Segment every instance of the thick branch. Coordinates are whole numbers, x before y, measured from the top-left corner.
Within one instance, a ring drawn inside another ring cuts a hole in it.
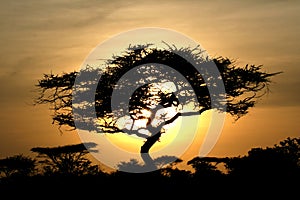
[[[173,122],[180,116],[189,116],[200,115],[205,111],[209,109],[206,108],[202,108],[201,110],[197,111],[186,112],[182,113],[178,113],[170,119],[164,122],[166,123],[162,124],[165,125],[169,124]]]
[[[148,137],[146,141],[142,146],[140,152],[141,153],[149,153],[150,148],[158,141],[162,133],[161,130],[159,132],[152,136]],[[170,119],[166,121],[160,125],[161,127],[165,125],[169,124],[173,122],[180,116],[188,116],[199,115],[205,111],[206,110],[207,110],[206,108],[200,109],[202,110],[192,112],[178,113],[175,115]]]

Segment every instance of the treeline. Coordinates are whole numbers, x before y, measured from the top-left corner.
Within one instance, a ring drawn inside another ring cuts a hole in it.
[[[244,156],[218,158],[214,157],[196,157],[186,162],[195,170],[192,171],[180,169],[177,164],[184,161],[178,159],[174,162],[170,164],[164,165],[164,159],[160,159],[156,164],[163,167],[151,172],[143,173],[127,173],[123,171],[127,168],[140,168],[145,167],[134,160],[120,163],[119,170],[109,173],[102,170],[99,165],[95,165],[87,158],[87,154],[90,152],[87,147],[94,147],[94,143],[72,145],[52,148],[37,147],[30,150],[38,155],[33,158],[21,154],[4,158],[0,160],[0,185],[2,191],[20,190],[20,188],[41,191],[48,191],[50,187],[54,187],[58,190],[66,191],[65,188],[70,187],[73,191],[93,188],[106,193],[110,189],[119,191],[126,190],[146,191],[157,190],[163,190],[167,192],[173,192],[177,190],[183,190],[193,192],[215,188],[230,189],[236,188],[249,190],[251,186],[257,190],[262,190],[269,187],[282,189],[287,186],[292,189],[295,185],[299,190],[300,166],[300,138],[292,138],[288,138],[271,147],[263,148],[253,148]],[[218,167],[223,165],[223,171]]]

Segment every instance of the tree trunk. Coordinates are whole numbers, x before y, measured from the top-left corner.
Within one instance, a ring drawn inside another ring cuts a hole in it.
[[[140,153],[145,165],[149,170],[150,171],[157,169],[157,168],[154,163],[154,162],[149,153],[150,148],[158,141],[162,133],[160,130],[159,132],[152,136],[148,137],[145,143],[141,146]],[[200,111],[183,113],[178,113],[170,119],[166,121],[165,122],[165,123],[160,125],[162,129],[162,126],[169,124],[173,122],[180,116],[187,116],[198,115],[205,111],[207,109],[201,109]]]
[[[148,137],[146,141],[142,146],[140,152],[141,153],[149,153],[150,148],[158,141],[161,135],[161,132],[156,133],[155,135]]]
[[[155,165],[153,160],[149,153],[141,153],[141,156],[144,162],[144,164],[146,171],[150,172],[151,171],[157,170],[157,166]]]
[[[154,135],[147,138],[146,142],[142,145],[140,152],[142,158],[145,164],[147,171],[152,171],[157,169],[157,168],[154,163],[154,162],[149,153],[150,148],[158,141],[162,133],[160,132],[159,132]]]

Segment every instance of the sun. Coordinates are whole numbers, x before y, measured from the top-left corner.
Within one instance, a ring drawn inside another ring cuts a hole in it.
[[[152,135],[152,131],[166,120],[171,118],[177,114],[176,109],[171,107],[163,108],[157,111],[150,124],[149,123],[149,119],[153,113],[149,110],[145,109],[141,111],[143,118],[135,120],[127,116],[119,119],[118,121],[118,125],[123,127],[124,132],[115,134],[107,134],[107,137],[110,142],[123,150],[134,153],[139,153],[141,145],[145,142],[146,138]],[[160,143],[153,147],[153,151],[157,151],[163,148],[167,145],[171,143],[178,133],[180,125],[180,119],[179,122],[166,125],[162,128],[164,132],[161,137]],[[130,134],[131,130],[138,131],[140,135],[138,136],[134,134]]]
[[[138,99],[136,95],[132,95],[137,98],[133,100],[137,106],[130,109],[129,115],[121,117],[117,120],[117,125],[123,132],[119,134],[108,135],[109,140],[115,145],[124,150],[132,152],[139,152],[141,147],[147,138],[154,135],[159,132],[164,132],[161,136],[162,141],[153,148],[155,151],[163,148],[167,145],[171,143],[176,136],[178,132],[179,128],[178,123],[174,124],[174,123],[165,124],[169,120],[173,118],[179,111],[178,105],[168,104],[168,98],[176,92],[176,87],[174,83],[169,81],[162,81],[161,83],[157,83],[150,85],[152,86],[143,90],[138,90],[137,93],[146,91],[150,99],[153,98],[153,104],[147,104],[144,99]],[[161,98],[166,98],[161,103]],[[142,102],[144,106],[140,106],[140,102]],[[163,97],[160,95],[165,95]]]

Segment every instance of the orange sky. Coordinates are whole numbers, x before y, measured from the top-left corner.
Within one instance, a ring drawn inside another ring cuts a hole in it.
[[[0,58],[2,62],[0,69],[0,110],[1,141],[0,150],[0,158],[20,153],[29,154],[30,148],[38,146],[55,146],[81,142],[76,133],[67,132],[61,135],[56,126],[52,125],[51,114],[47,106],[31,106],[32,100],[36,94],[34,86],[44,73],[58,73],[77,70],[91,51],[100,43],[119,33],[132,29],[144,27],[155,27],[168,28],[184,34],[192,38],[204,47],[210,55],[215,56],[219,55],[236,59],[242,64],[263,64],[268,72],[284,71],[284,73],[274,77],[274,83],[270,86],[271,93],[260,101],[255,107],[251,109],[249,114],[234,123],[230,117],[226,118],[224,128],[219,139],[209,155],[214,156],[234,156],[246,154],[250,148],[270,146],[287,137],[299,137],[300,102],[299,87],[300,81],[298,77],[300,70],[300,1],[239,1],[235,0],[221,1],[116,1],[85,1],[81,0],[41,1],[30,0],[28,1],[6,1],[1,3]],[[198,154],[192,150],[187,157],[192,157]]]

